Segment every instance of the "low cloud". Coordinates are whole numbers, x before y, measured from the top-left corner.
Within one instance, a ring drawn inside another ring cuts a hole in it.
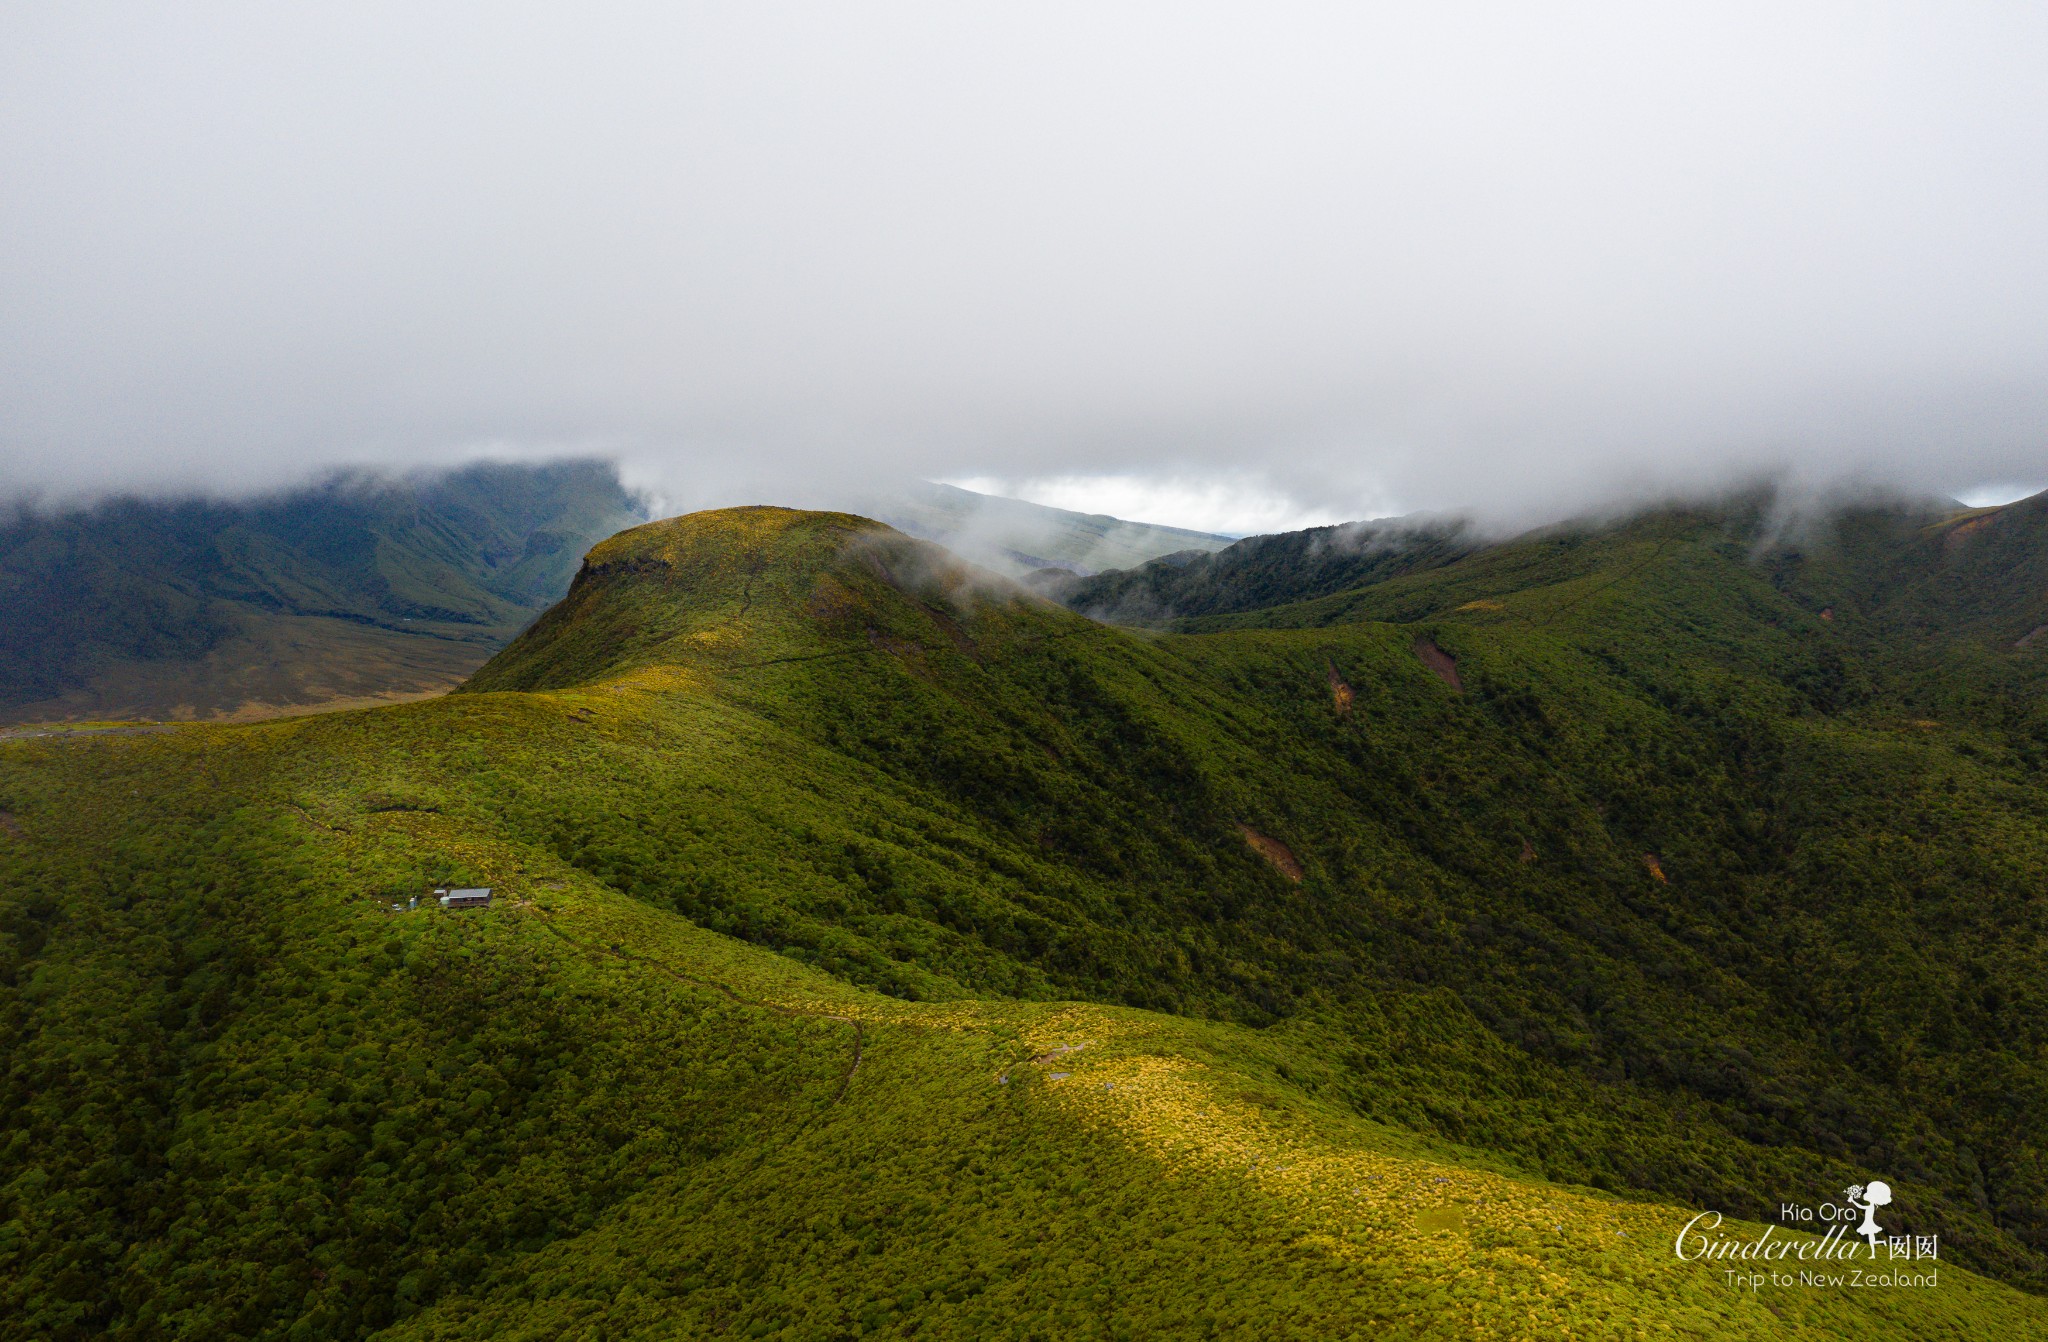
[[[1256,472],[1236,471],[1205,476],[1124,474],[1118,475],[1071,475],[1035,478],[969,477],[946,482],[981,493],[1019,498],[1047,506],[1235,537],[1333,524],[1363,514],[1375,516],[1400,509],[1388,501],[1358,498],[1343,516],[1308,504],[1278,489]]]
[[[0,26],[0,490],[50,493],[272,488],[342,465],[404,467],[483,456],[607,455],[677,508],[746,501],[833,502],[893,477],[974,480],[1071,507],[1209,530],[1250,531],[1418,509],[1528,519],[1757,477],[1956,492],[2048,481],[2048,177],[2048,10],[1725,3],[1411,6],[971,3],[417,6],[372,2],[317,11],[250,4],[16,6]]]

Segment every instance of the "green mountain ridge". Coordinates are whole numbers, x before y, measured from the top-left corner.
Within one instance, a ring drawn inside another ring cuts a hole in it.
[[[1057,578],[1040,584],[1038,589],[1089,616],[1111,623],[1164,628],[1192,618],[1251,611],[1342,592],[1404,574],[1452,563],[1481,549],[1483,541],[1461,522],[1417,518],[1351,523],[1248,538],[1211,553],[1182,552],[1131,568]]]
[[[1855,521],[1829,545],[1788,549],[1740,509],[1682,509],[1477,549],[1292,603],[1215,614],[1211,633],[1103,626],[876,522],[848,515],[736,509],[638,526],[593,548],[565,598],[446,699],[282,722],[0,744],[0,1001],[9,1065],[0,1103],[0,1297],[22,1336],[771,1337],[2009,1337],[2048,1335],[2048,968],[2040,935],[2048,732],[2038,659],[2022,649],[2039,512],[2022,506],[1963,535]],[[1698,1209],[1762,1221],[1878,1176],[1893,1186],[1887,1223],[1941,1239],[1937,1287],[1739,1289],[1671,1244]],[[488,912],[392,911],[410,893],[449,879],[498,887]]]

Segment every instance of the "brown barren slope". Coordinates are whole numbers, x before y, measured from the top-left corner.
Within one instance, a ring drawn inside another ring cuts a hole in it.
[[[1413,644],[1416,655],[1430,671],[1455,691],[1462,692],[1462,683],[1456,665],[1456,659],[1426,635],[1419,635]]]
[[[1249,846],[1278,870],[1290,881],[1297,884],[1303,880],[1304,870],[1296,856],[1287,845],[1240,822],[1238,829]]]

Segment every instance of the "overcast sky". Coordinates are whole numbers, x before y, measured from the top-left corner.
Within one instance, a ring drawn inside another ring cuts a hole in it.
[[[0,3],[0,489],[251,489],[345,463],[419,463],[477,453],[613,452],[676,504],[818,498],[869,475],[923,475],[1184,525],[1239,531],[1421,508],[1540,512],[1767,470],[1989,496],[2048,485],[2048,7],[2037,4],[1420,4],[820,3],[177,5]]]

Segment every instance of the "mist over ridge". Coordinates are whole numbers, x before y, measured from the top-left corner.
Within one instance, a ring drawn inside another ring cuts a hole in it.
[[[2039,260],[2048,186],[2022,169],[2048,149],[2048,18],[2029,11],[1576,5],[1536,12],[1491,3],[1378,15],[1303,3],[1251,14],[1200,7],[889,5],[886,22],[821,5],[612,6],[589,16],[524,5],[429,13],[384,4],[292,18],[249,5],[16,12],[0,60],[0,231],[0,488],[59,496],[283,488],[337,466],[399,467],[493,456],[610,455],[682,510],[856,486],[879,474],[1000,481],[999,491],[1070,507],[1093,480],[1099,511],[1226,533],[1453,508],[1538,521],[1609,502],[1773,473],[1940,493],[2048,484],[2048,268]],[[1245,506],[1201,516],[1138,512],[1116,482]]]

